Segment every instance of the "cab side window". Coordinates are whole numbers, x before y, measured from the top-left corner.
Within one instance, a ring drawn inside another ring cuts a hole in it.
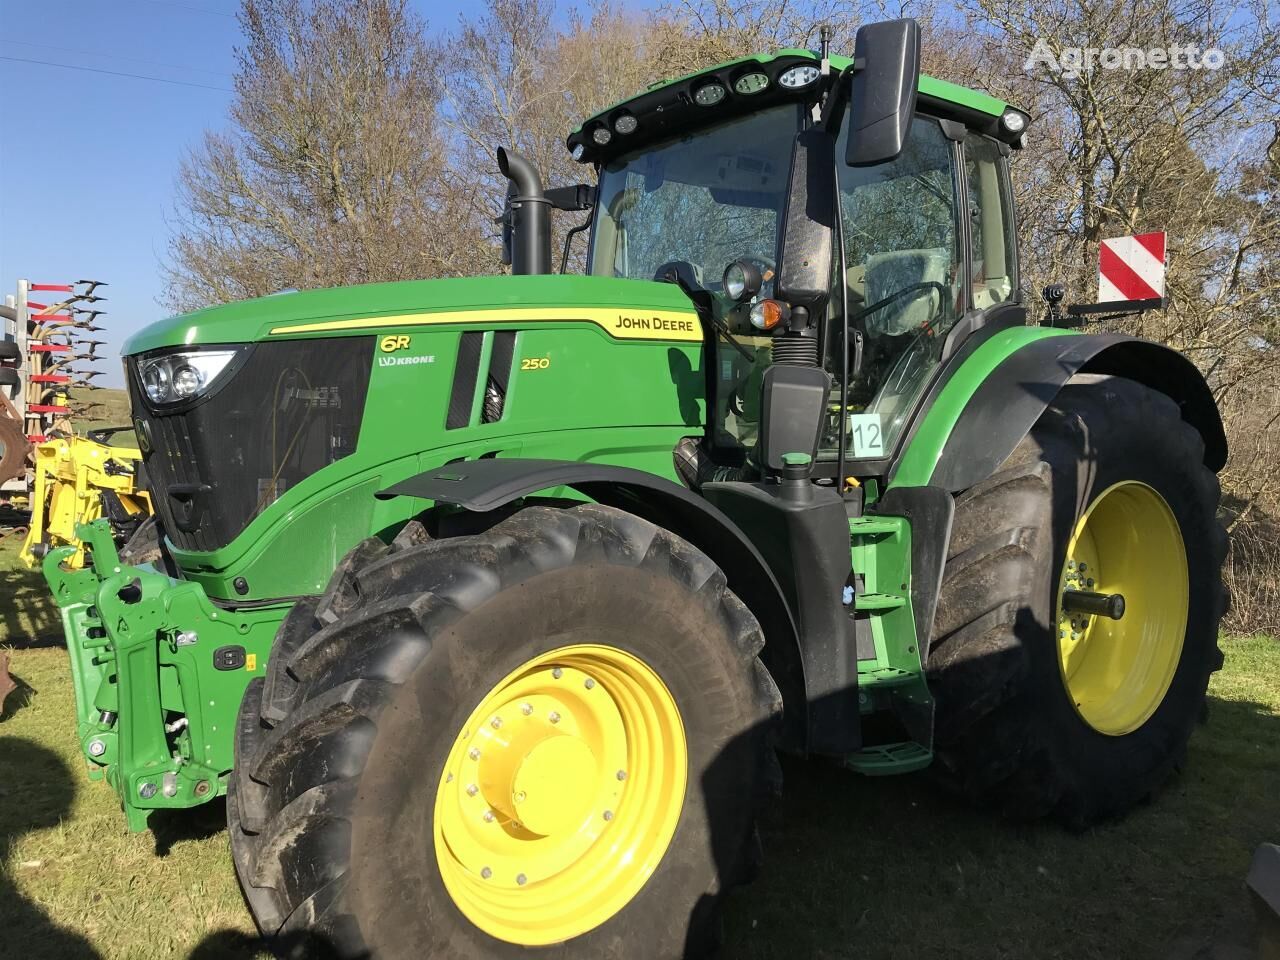
[[[971,273],[974,307],[984,309],[1015,298],[1017,281],[1015,240],[1012,219],[1012,207],[999,145],[989,138],[970,132],[964,139],[965,169],[968,191],[972,256]]]

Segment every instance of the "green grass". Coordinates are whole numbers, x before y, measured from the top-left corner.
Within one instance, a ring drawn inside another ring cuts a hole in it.
[[[1226,667],[1212,682],[1209,721],[1192,739],[1188,770],[1153,802],[1117,824],[1075,836],[1051,825],[1016,826],[985,816],[935,793],[922,777],[870,780],[815,763],[786,765],[787,791],[761,827],[768,861],[760,880],[732,895],[722,956],[735,960],[775,958],[1100,958],[1134,960],[1223,960],[1250,937],[1250,913],[1242,882],[1254,846],[1280,837],[1280,643],[1266,638],[1225,640]],[[24,648],[25,638],[57,628],[41,601],[38,577],[10,571],[15,551],[0,544],[0,643],[13,643],[12,670],[24,683],[0,726],[0,955],[39,959],[257,956],[230,862],[219,803],[159,822],[157,833],[129,835],[109,787],[86,780],[74,737],[72,696],[64,650],[55,646]]]

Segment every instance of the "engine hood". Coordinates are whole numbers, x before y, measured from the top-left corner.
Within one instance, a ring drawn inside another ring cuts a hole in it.
[[[121,353],[128,356],[179,346],[257,342],[287,336],[334,336],[335,322],[398,316],[408,313],[480,311],[516,307],[592,307],[692,312],[692,304],[677,286],[666,283],[577,275],[498,276],[405,281],[286,293],[226,304],[172,317],[147,326],[126,340]],[[329,330],[295,329],[329,325]]]

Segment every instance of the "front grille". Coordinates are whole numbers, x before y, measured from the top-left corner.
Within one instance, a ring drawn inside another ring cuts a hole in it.
[[[148,404],[134,375],[128,379],[132,403],[145,432],[144,457],[152,497],[169,539],[180,549],[205,552],[225,547],[261,512],[313,473],[355,452],[372,365],[373,336],[319,340],[270,342],[253,346],[245,359],[209,396],[178,412],[160,412]]]

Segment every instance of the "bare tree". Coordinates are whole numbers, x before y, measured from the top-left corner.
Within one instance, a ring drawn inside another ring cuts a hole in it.
[[[336,0],[317,4],[298,0],[245,0],[239,17],[248,43],[240,52],[231,133],[210,133],[182,165],[179,181],[179,218],[170,247],[168,300],[175,309],[270,293],[285,287],[302,288],[455,273],[473,260],[466,231],[468,198],[444,173],[446,139],[438,116],[437,55],[424,38],[422,25],[400,0]]]

